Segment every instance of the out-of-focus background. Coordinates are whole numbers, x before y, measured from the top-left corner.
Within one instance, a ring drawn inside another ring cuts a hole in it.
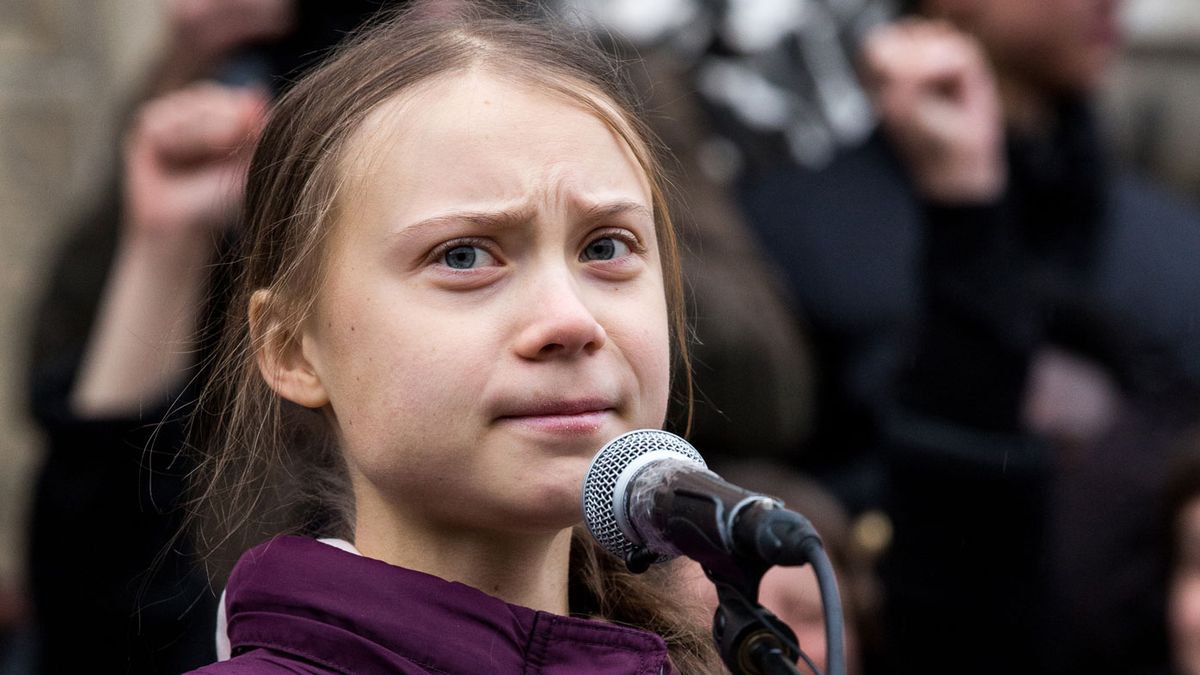
[[[1196,152],[1200,131],[1194,121],[1200,102],[1200,3],[1183,0],[1134,0],[1128,3],[1125,18],[1130,40],[1105,92],[1104,100],[1108,129],[1124,154],[1193,198],[1200,196],[1200,152]]]
[[[20,584],[25,546],[23,522],[40,445],[27,415],[26,383],[31,305],[43,287],[48,261],[74,211],[100,190],[99,180],[111,175],[112,141],[118,117],[160,40],[162,3],[155,0],[6,0],[0,4],[0,376],[0,587]]]

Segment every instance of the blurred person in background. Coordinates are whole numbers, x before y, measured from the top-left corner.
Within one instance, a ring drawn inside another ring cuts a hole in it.
[[[384,3],[362,0],[331,5],[307,0],[172,0],[167,7],[167,45],[151,72],[123,135],[119,165],[106,201],[87,207],[61,250],[36,317],[31,382],[33,413],[46,434],[47,453],[39,471],[30,526],[30,574],[38,672],[179,672],[212,661],[216,602],[203,570],[196,567],[186,538],[175,539],[182,521],[184,481],[193,461],[181,452],[186,420],[208,344],[202,330],[207,312],[219,310],[225,284],[213,267],[218,251],[235,232],[244,172],[271,93]]]
[[[950,23],[903,23],[867,44],[866,62],[885,130],[924,203],[920,267],[924,316],[899,379],[889,450],[891,503],[897,531],[888,569],[892,624],[908,630],[889,635],[902,668],[916,667],[929,652],[912,641],[954,617],[973,616],[982,621],[946,636],[955,646],[942,653],[947,668],[959,669],[967,658],[980,659],[981,673],[1017,668],[1042,672],[1155,672],[1163,667],[1159,566],[1153,544],[1154,510],[1171,430],[1188,421],[1200,382],[1200,344],[1196,339],[1200,277],[1191,261],[1200,253],[1200,221],[1192,210],[1114,167],[1098,134],[1089,101],[1117,47],[1117,3],[1104,0],[1062,0],[1050,3],[949,0],[921,3],[921,12]]]
[[[1165,662],[1158,558],[1153,544],[1153,509],[1171,431],[1191,418],[1200,381],[1200,270],[1200,221],[1193,210],[1113,165],[1099,136],[1089,104],[1118,45],[1117,2],[1102,0],[924,0],[908,8],[915,14],[876,31],[864,44],[861,75],[875,103],[883,132],[817,170],[796,165],[757,166],[741,178],[741,202],[766,248],[782,265],[812,329],[816,363],[822,367],[815,442],[826,444],[810,469],[853,503],[883,504],[896,532],[884,566],[890,672],[1156,672]]]
[[[1172,462],[1164,511],[1164,539],[1168,549],[1169,577],[1170,581],[1167,608],[1167,620],[1171,644],[1173,671],[1176,675],[1200,675],[1200,433],[1193,431],[1187,438]]]

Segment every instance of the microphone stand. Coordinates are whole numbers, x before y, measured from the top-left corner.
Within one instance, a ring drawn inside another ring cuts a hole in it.
[[[794,632],[784,623],[757,602],[760,580],[770,566],[754,561],[744,561],[740,564],[725,565],[715,568],[705,567],[705,572],[716,586],[719,605],[714,615],[713,635],[723,660],[733,675],[800,675],[794,664],[802,653]]]
[[[789,627],[756,601],[762,577],[772,565],[738,555],[733,559],[716,557],[700,560],[703,570],[716,587],[719,603],[713,619],[713,636],[722,659],[733,675],[801,675],[794,665],[798,657],[802,657],[814,673],[820,673],[799,647],[797,638]],[[634,575],[644,572],[657,560],[658,554],[638,546],[626,556],[626,566]]]
[[[713,473],[681,473],[661,495],[669,500],[668,505],[651,511],[654,532],[659,532],[672,549],[696,560],[716,586],[719,604],[714,616],[713,635],[722,658],[733,675],[800,675],[794,664],[801,656],[814,674],[822,674],[802,652],[793,630],[757,602],[762,576],[774,565],[793,566],[812,564],[818,581],[824,614],[829,675],[845,675],[842,608],[834,571],[809,520],[772,500],[725,483]],[[641,544],[626,554],[626,566],[633,574],[645,571],[659,556]]]

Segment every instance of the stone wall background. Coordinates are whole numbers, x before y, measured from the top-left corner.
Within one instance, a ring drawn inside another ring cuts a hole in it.
[[[74,210],[89,200],[110,170],[112,141],[123,108],[160,39],[163,0],[0,0],[0,586],[20,584],[24,539],[22,527],[34,469],[40,455],[39,439],[24,411],[24,381],[31,303],[39,294],[48,260]],[[1130,0],[1127,11],[1134,42],[1117,70],[1103,102],[1109,127],[1122,153],[1146,165],[1182,191],[1200,199],[1200,126],[1193,123],[1200,108],[1200,4],[1192,0]]]

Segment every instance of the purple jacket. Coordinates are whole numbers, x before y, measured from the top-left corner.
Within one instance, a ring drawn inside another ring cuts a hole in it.
[[[509,604],[468,586],[350,553],[311,539],[286,535],[261,545],[243,555],[230,577],[226,591],[226,607],[233,658],[192,672],[205,674],[322,673],[481,675],[510,673],[553,675],[658,675],[672,672],[664,641],[652,633],[596,621],[562,616]]]

